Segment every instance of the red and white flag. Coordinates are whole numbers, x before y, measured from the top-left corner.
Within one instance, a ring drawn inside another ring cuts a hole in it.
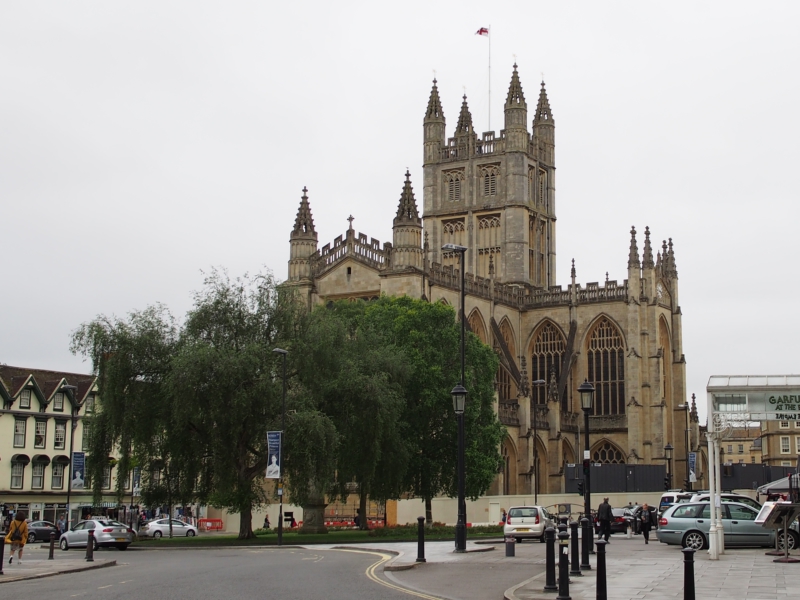
[[[484,27],[481,27],[480,29],[476,31],[475,35],[487,36],[488,38],[489,34],[489,29]]]

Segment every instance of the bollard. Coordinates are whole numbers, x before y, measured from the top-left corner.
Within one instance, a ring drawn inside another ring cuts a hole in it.
[[[570,575],[577,576],[582,576],[581,569],[579,562],[579,545],[578,522],[570,522],[571,538],[571,564]]]
[[[0,539],[0,575],[3,575],[4,553],[5,547],[5,531]]]
[[[605,550],[608,542],[604,540],[599,540],[596,542],[597,546],[597,568],[596,591],[596,600],[608,600],[607,590],[606,561],[606,554]]]
[[[632,531],[633,525],[632,521],[628,521],[627,523],[626,532],[626,538],[628,539],[632,539]]]
[[[582,533],[582,549],[581,570],[591,570],[592,568],[589,561],[590,547],[592,543],[592,535],[590,531],[589,519],[585,517],[581,519]]]
[[[90,529],[88,533],[88,538],[86,554],[86,562],[94,562],[93,556],[94,548],[94,530]]]
[[[421,516],[417,518],[418,522],[418,555],[415,562],[426,562],[425,554],[424,535],[424,525],[425,517]]]
[[[504,538],[505,546],[505,557],[515,557],[516,538],[507,536]]]
[[[695,600],[695,591],[694,568],[693,556],[696,550],[689,548],[682,549],[684,556],[684,600]]]
[[[569,534],[563,530],[558,533],[559,543],[559,586],[557,600],[571,600],[569,593]]]
[[[545,530],[546,544],[546,582],[543,590],[547,592],[557,591],[555,568],[555,528],[549,527]]]
[[[48,560],[54,560],[55,535],[55,532],[51,531],[50,534],[50,538],[49,553]]]

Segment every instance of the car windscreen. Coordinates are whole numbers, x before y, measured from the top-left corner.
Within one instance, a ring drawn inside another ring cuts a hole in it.
[[[512,508],[509,512],[509,516],[513,518],[535,517],[539,514],[536,508]]]

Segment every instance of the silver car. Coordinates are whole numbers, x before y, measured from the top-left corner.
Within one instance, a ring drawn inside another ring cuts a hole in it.
[[[542,543],[544,540],[544,534],[546,527],[555,527],[555,521],[543,506],[515,506],[509,508],[504,528],[504,536],[509,537],[513,537],[517,542],[521,542],[525,538],[538,538]]]
[[[86,547],[88,543],[90,530],[94,532],[94,549],[96,550],[101,547],[115,547],[121,550],[126,550],[134,538],[133,530],[121,523],[107,519],[92,519],[79,522],[60,536],[59,546],[63,552],[73,547]]]
[[[667,509],[660,519],[657,536],[661,543],[680,545],[698,550],[708,547],[708,536],[711,523],[710,514],[710,504],[706,503],[695,503],[677,504]],[[759,512],[744,503],[724,502],[720,508],[724,533],[724,542],[726,547],[743,546],[752,546],[775,547],[775,531],[754,522]],[[783,542],[781,531],[779,542]]]
[[[138,535],[141,537],[146,537],[159,538],[170,535],[169,527],[170,519],[165,518],[148,521],[139,528]],[[172,519],[172,533],[173,537],[192,537],[197,535],[198,531],[196,527],[176,519]]]

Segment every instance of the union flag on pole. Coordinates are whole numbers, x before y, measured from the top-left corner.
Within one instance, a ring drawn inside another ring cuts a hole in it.
[[[489,34],[489,29],[484,27],[481,27],[480,29],[476,31],[475,35],[487,36],[488,38]]]

